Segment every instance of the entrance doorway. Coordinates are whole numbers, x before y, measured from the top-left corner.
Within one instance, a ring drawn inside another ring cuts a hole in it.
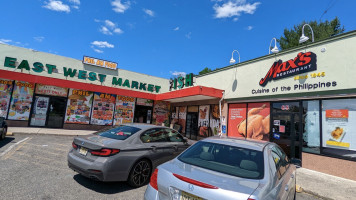
[[[198,113],[196,112],[188,112],[186,118],[186,137],[190,139],[197,140],[198,126]]]
[[[48,96],[35,96],[35,102],[32,108],[31,113],[30,122],[30,126],[40,127],[57,128],[62,128],[63,126],[66,108],[66,98],[62,97]]]
[[[294,158],[301,159],[302,145],[302,138],[301,134],[302,126],[302,115],[301,117],[302,106],[300,102],[279,102],[277,103],[272,103],[272,117],[271,124],[272,128],[271,141],[279,145],[286,153],[290,158]]]
[[[136,105],[134,117],[134,122],[137,123],[144,123],[151,124],[152,112],[152,107]]]

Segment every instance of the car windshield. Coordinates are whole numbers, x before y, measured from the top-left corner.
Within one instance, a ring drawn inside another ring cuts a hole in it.
[[[264,175],[263,153],[259,151],[233,146],[214,143],[208,142],[200,141],[187,150],[178,157],[179,160],[185,163],[200,167],[230,175],[244,178],[253,179],[262,179]]]
[[[107,129],[105,129],[95,133],[94,134],[104,137],[110,138],[118,140],[124,140],[128,138],[140,130],[141,130],[140,128],[129,126],[119,126],[117,127],[111,127]]]

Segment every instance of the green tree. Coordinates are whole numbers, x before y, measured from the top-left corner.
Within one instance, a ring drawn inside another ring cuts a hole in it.
[[[204,68],[201,72],[200,70],[199,75],[200,75],[204,74],[214,71],[209,68],[208,67]]]
[[[344,32],[344,26],[341,26],[340,20],[336,17],[336,18],[330,21],[330,22],[327,20],[323,22],[311,21],[308,22],[304,21],[300,24],[296,25],[291,29],[290,30],[286,29],[284,29],[284,35],[280,37],[280,38],[276,40],[278,41],[282,50],[292,48],[303,44],[299,44],[299,40],[302,34],[302,29],[303,25],[307,23],[308,24],[312,27],[314,34],[314,41],[318,41],[321,40],[340,34]],[[309,27],[305,27],[304,29],[304,33],[307,37],[311,38],[306,42],[311,42],[312,38],[312,36],[311,31]]]

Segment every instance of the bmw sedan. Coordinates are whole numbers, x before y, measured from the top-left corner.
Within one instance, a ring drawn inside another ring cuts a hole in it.
[[[150,182],[145,192],[144,199],[149,200],[198,200],[209,199],[216,200],[220,199],[227,200],[231,199],[238,200],[268,200],[291,199],[295,198],[295,193],[296,167],[291,163],[286,155],[278,145],[269,142],[249,139],[244,139],[224,137],[210,137],[196,143],[176,158],[157,167],[152,174]]]
[[[148,183],[153,169],[159,165],[174,158],[188,147],[187,140],[176,131],[172,129],[165,127],[146,124],[131,124],[109,128],[90,135],[76,137],[72,143],[72,147],[68,154],[68,166],[75,171],[86,177],[105,182],[114,181],[128,181],[129,184],[135,187],[139,187]]]

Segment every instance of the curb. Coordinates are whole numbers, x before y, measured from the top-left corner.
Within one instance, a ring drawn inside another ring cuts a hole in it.
[[[6,134],[6,136],[14,136],[14,133],[13,132],[9,132],[9,130]]]
[[[31,135],[46,135],[61,136],[74,136],[72,137],[81,136],[79,135],[64,134],[60,134],[54,133],[56,134],[41,133],[33,133],[19,132],[15,132],[11,134],[13,134],[13,135],[17,134],[21,134],[24,135],[22,134]]]
[[[303,189],[303,192],[314,196],[324,200],[336,200],[328,197],[323,196],[319,194],[309,190]]]

